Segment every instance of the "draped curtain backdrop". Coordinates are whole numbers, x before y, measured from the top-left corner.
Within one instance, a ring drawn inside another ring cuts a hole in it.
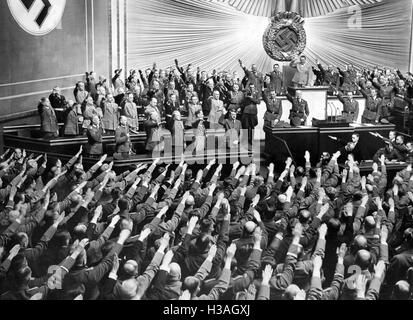
[[[265,1],[257,0],[127,0],[127,69],[151,67],[155,61],[161,69],[174,65],[174,59],[178,58],[181,66],[189,63],[208,71],[217,70],[239,71],[238,59],[242,59],[247,66],[254,62],[261,71],[271,70],[274,62],[264,51],[262,43],[262,36],[270,21],[269,17],[264,16],[266,11],[269,15],[273,8],[270,0]],[[399,67],[403,72],[408,70],[410,57],[412,20],[412,0],[385,1],[363,0],[347,0],[347,3],[364,3],[348,7],[332,7],[330,3],[344,3],[344,1],[319,0],[309,1],[288,0],[282,2],[293,2],[299,12],[305,17],[305,27],[307,34],[307,47],[305,53],[313,64],[318,57],[323,63],[340,66],[351,63],[357,66],[387,66],[392,68]],[[239,7],[233,5],[238,2],[246,3],[250,6]]]

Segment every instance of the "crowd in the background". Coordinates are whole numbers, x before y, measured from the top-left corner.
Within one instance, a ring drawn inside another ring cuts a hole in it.
[[[74,299],[165,300],[339,300],[411,299],[413,286],[413,167],[409,163],[392,181],[388,181],[385,155],[380,155],[369,176],[361,176],[359,168],[350,152],[345,170],[340,169],[337,162],[341,152],[315,160],[306,151],[304,168],[296,166],[289,157],[284,164],[260,169],[254,163],[246,167],[235,162],[225,175],[226,168],[212,161],[200,170],[189,167],[183,158],[179,165],[164,165],[157,158],[151,166],[137,165],[135,170],[116,174],[104,156],[88,170],[82,166],[82,149],[66,165],[43,156],[28,155],[24,150],[17,149],[1,155],[0,270],[0,300]]]
[[[142,71],[131,70],[125,79],[122,70],[116,70],[114,77],[110,80],[100,77],[94,72],[87,73],[85,82],[81,81],[76,84],[73,97],[64,97],[57,86],[48,98],[43,98],[39,105],[43,136],[47,138],[58,137],[59,131],[56,109],[64,110],[62,136],[74,136],[87,134],[92,142],[105,134],[114,134],[120,125],[120,117],[124,116],[127,120],[125,125],[131,132],[146,131],[149,137],[161,127],[171,131],[190,129],[195,129],[197,135],[203,135],[206,128],[230,130],[234,128],[247,130],[251,133],[258,123],[258,109],[264,100],[267,110],[264,117],[265,125],[276,127],[300,126],[310,124],[308,103],[303,99],[300,90],[292,95],[288,92],[280,65],[276,63],[269,73],[258,71],[257,66],[253,64],[250,69],[240,60],[243,74],[221,70],[210,73],[190,65],[182,68],[176,59],[175,66],[161,69],[155,63],[152,68]],[[366,107],[362,115],[362,123],[390,123],[393,119],[395,109],[403,112],[411,108],[413,93],[413,77],[411,73],[403,74],[398,70],[393,70],[385,67],[359,70],[350,65],[340,68],[331,66],[325,67],[317,60],[318,67],[311,66],[306,57],[301,55],[290,64],[297,70],[292,81],[296,87],[311,86],[328,86],[330,95],[337,95],[343,105],[343,118],[349,122],[356,122],[360,113],[358,101],[353,96],[361,93],[366,99]],[[284,113],[281,95],[286,95],[293,105],[289,115],[289,123],[281,120]],[[230,112],[235,112],[233,118]]]

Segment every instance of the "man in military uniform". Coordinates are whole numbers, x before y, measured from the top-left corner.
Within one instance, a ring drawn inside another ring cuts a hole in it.
[[[290,64],[290,67],[297,69],[295,74],[292,80],[294,87],[302,88],[303,87],[308,86],[312,86],[314,73],[313,72],[312,67],[307,61],[307,57],[303,55],[302,55],[298,61],[298,57],[293,60]]]
[[[131,147],[131,143],[128,125],[127,126],[128,120],[125,116],[121,116],[120,119],[119,125],[115,133],[116,150],[117,156],[119,156],[124,159],[130,158],[128,157],[132,154]]]
[[[334,94],[334,92],[338,91],[339,84],[339,80],[340,78],[339,73],[335,72],[332,65],[328,66],[327,70],[326,71],[320,62],[321,61],[317,61],[317,64],[319,69],[322,74],[323,81],[322,84],[323,86],[327,86],[329,87],[328,92],[329,96]]]
[[[88,143],[87,144],[85,150],[87,155],[93,158],[97,158],[100,157],[103,153],[103,147],[102,140],[103,130],[101,126],[100,125],[100,120],[99,118],[96,114],[92,119],[92,124],[88,127],[87,132]]]
[[[358,101],[355,100],[353,96],[353,92],[349,91],[347,97],[346,97],[340,92],[338,96],[339,101],[343,103],[343,110],[342,114],[344,119],[346,119],[348,123],[353,123],[357,121],[359,114],[359,105]]]
[[[366,123],[373,124],[379,123],[379,121],[381,117],[380,110],[381,112],[382,99],[377,96],[377,92],[376,89],[371,89],[371,94],[367,94],[367,93],[364,89],[360,91],[366,99],[366,107],[362,117],[362,123]]]
[[[277,98],[275,90],[271,90],[270,93],[270,97],[266,97],[265,93],[263,97],[265,104],[266,102],[267,110],[264,116],[264,122],[265,126],[269,126],[272,127],[278,124],[283,114],[282,104],[282,100]]]
[[[309,110],[307,101],[305,101],[302,97],[302,92],[300,91],[296,91],[296,97],[293,97],[289,94],[287,94],[287,98],[292,104],[292,108],[290,114],[291,125],[295,127],[306,125],[308,116],[309,116]]]

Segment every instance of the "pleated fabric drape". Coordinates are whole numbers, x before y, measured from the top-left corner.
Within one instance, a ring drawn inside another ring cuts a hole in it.
[[[127,4],[127,52],[128,68],[148,68],[156,61],[161,69],[174,65],[174,59],[178,58],[182,66],[190,63],[210,72],[214,69],[234,71],[241,71],[238,64],[238,59],[242,59],[246,65],[255,63],[260,71],[270,71],[274,62],[265,52],[262,45],[262,36],[270,21],[268,17],[248,14],[224,2],[204,0],[129,0]],[[341,66],[352,63],[358,66],[382,66],[397,67],[406,72],[409,66],[411,38],[412,0],[386,0],[377,3],[339,9],[331,13],[305,19],[305,27],[307,34],[307,47],[305,51],[313,64],[318,57],[323,63]],[[260,0],[249,0],[256,3],[265,2]],[[298,3],[307,2],[313,1],[298,1]]]

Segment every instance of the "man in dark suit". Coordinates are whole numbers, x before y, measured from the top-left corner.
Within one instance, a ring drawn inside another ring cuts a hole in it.
[[[50,102],[52,107],[55,109],[65,109],[67,104],[65,96],[61,95],[61,92],[59,87],[57,86],[55,87],[54,87],[52,92],[49,97]]]
[[[237,148],[240,143],[240,137],[242,126],[241,122],[237,119],[237,114],[236,110],[232,109],[231,109],[229,113],[229,118],[227,119],[221,119],[220,124],[225,128],[226,134],[226,138],[227,144],[230,149]]]
[[[273,68],[273,70],[270,74],[271,83],[273,88],[274,88],[277,95],[281,95],[284,89],[284,85],[283,74],[280,70],[279,64],[275,64]]]
[[[320,71],[322,75],[322,84],[323,86],[327,86],[329,87],[328,94],[332,95],[337,91],[340,84],[340,77],[339,73],[334,71],[333,66],[329,65],[326,71],[320,62],[321,61],[317,61],[317,64]]]
[[[291,125],[295,127],[306,125],[308,116],[309,116],[309,110],[307,101],[305,101],[302,97],[302,92],[300,91],[296,91],[296,95],[297,96],[293,97],[289,94],[287,94],[287,99],[292,103],[292,107],[290,115]]]
[[[85,150],[87,154],[91,157],[95,158],[100,157],[103,153],[103,146],[102,141],[103,131],[100,125],[100,120],[99,118],[96,114],[92,119],[92,124],[88,127],[87,132],[88,143],[86,146]]]
[[[44,97],[40,101],[38,108],[38,110],[41,120],[41,131],[44,139],[51,139],[59,137],[59,129],[55,111],[51,106],[49,99]]]
[[[120,124],[115,133],[116,151],[117,154],[123,158],[129,158],[131,151],[131,143],[129,131],[127,124],[127,119],[125,116],[121,116],[120,119]]]
[[[242,116],[242,128],[248,130],[248,141],[249,145],[252,145],[255,127],[258,125],[258,120],[257,116],[258,114],[258,110],[257,105],[261,104],[260,103],[260,99],[259,94],[255,87],[254,83],[250,83],[249,90],[247,90],[246,95],[244,102],[244,106]]]
[[[361,162],[361,161],[365,160],[363,155],[362,146],[360,143],[360,138],[359,134],[353,134],[352,137],[352,141],[346,145],[344,149],[348,154],[352,154],[355,161]]]

